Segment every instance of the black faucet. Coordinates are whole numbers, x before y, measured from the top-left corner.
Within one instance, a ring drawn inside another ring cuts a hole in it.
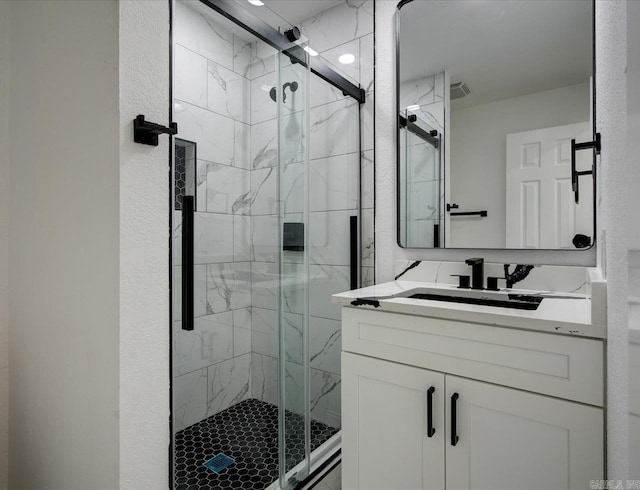
[[[472,266],[472,289],[477,289],[481,290],[484,289],[484,258],[470,258],[465,261],[466,264]]]

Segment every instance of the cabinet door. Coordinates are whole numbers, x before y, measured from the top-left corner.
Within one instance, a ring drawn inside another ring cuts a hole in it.
[[[446,444],[446,478],[448,490],[479,489],[501,490],[578,489],[589,488],[590,479],[603,479],[604,470],[603,451],[603,409],[447,375],[446,380],[447,437]],[[452,397],[457,392],[455,431],[459,438],[456,446],[452,445],[453,426]]]
[[[342,404],[343,426],[342,432],[343,490],[392,490],[444,489],[444,375],[426,370],[351,354],[342,353]],[[431,394],[432,403],[431,418],[434,431],[430,438],[428,432],[428,388],[434,388]]]

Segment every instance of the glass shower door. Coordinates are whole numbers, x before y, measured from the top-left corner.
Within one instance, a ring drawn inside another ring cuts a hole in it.
[[[173,169],[175,200],[172,237],[173,271],[172,403],[174,458],[173,487],[179,490],[198,484],[203,488],[271,488],[276,481],[284,489],[292,488],[339,449],[340,409],[340,307],[331,303],[331,295],[359,285],[360,161],[358,101],[327,81],[339,78],[337,60],[325,61],[324,78],[317,76],[319,58],[310,59],[304,45],[295,43],[294,52],[282,52],[281,33],[294,27],[275,17],[266,21],[272,28],[271,37],[263,39],[231,21],[219,8],[236,12],[234,4],[246,10],[249,2],[179,2],[175,2],[174,89],[174,117],[180,129]],[[255,8],[262,21],[267,18],[267,7]],[[251,21],[240,12],[238,18]]]
[[[280,343],[279,370],[279,433],[280,485],[282,489],[293,488],[297,482],[303,480],[308,476],[310,464],[309,361],[309,165],[308,157],[309,113],[309,91],[310,71],[303,46],[295,46],[290,54],[306,63],[293,63],[287,52],[278,54],[277,71],[278,140],[279,151],[277,189],[279,244],[278,262],[280,283],[279,306],[279,339]]]
[[[444,209],[444,192],[441,165],[441,136],[437,130],[423,119],[420,115],[407,110],[400,113],[401,126],[400,137],[400,207],[399,211],[400,227],[400,235],[403,247],[441,247],[443,243],[445,214]]]

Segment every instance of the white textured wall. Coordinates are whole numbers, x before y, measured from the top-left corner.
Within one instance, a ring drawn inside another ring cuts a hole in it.
[[[118,13],[116,1],[48,1],[44,2],[10,2],[11,45],[10,156],[11,173],[10,269],[10,487],[14,489],[113,489],[118,487],[118,252],[119,248],[118,183]]]
[[[640,140],[638,136],[640,132],[640,2],[627,2],[627,98],[628,122],[627,156],[629,165],[629,181],[640,185]],[[640,226],[636,226],[630,229],[629,244],[630,249],[640,250]],[[629,209],[640,209],[640,193],[632,192],[630,196]],[[634,327],[640,329],[640,324]],[[635,285],[640,289],[640,284]]]
[[[637,184],[628,180],[626,165],[626,61],[626,2],[622,0],[596,2],[596,58],[597,62],[596,81],[596,127],[602,134],[602,150],[600,168],[601,199],[599,213],[600,242],[605,244],[599,248],[599,265],[605,269],[608,286],[607,303],[608,310],[607,379],[607,393],[608,479],[627,479],[629,464],[627,457],[628,439],[628,342],[627,319],[628,283],[628,226],[638,227],[637,219],[627,222],[628,192],[637,193]]]
[[[451,220],[450,236],[453,247],[475,243],[480,247],[504,247],[506,242],[506,134],[589,121],[590,85],[586,83],[549,90],[452,111],[451,120],[451,190],[450,201],[459,203],[464,210],[487,209],[489,215],[481,220]],[[584,179],[584,185],[588,185],[590,179]]]
[[[10,2],[0,2],[0,490],[6,490],[8,482],[8,431],[9,385],[8,333],[9,325],[9,272],[8,268],[9,240],[9,152],[8,143],[9,120],[10,34]]]
[[[375,112],[376,150],[376,206],[375,210],[376,282],[380,283],[393,279],[393,259],[460,260],[479,255],[489,261],[498,262],[571,265],[592,265],[596,262],[595,250],[583,251],[499,251],[466,249],[462,250],[401,249],[396,242],[396,143],[395,98],[388,95],[395,93],[395,36],[394,19],[396,0],[376,0],[376,107]]]
[[[120,20],[120,295],[120,489],[155,490],[168,488],[169,405],[169,248],[169,183],[168,178],[169,148],[167,135],[160,136],[158,147],[135,144],[132,139],[132,121],[138,113],[144,114],[151,121],[167,125],[169,112],[169,7],[166,1],[119,1]]]
[[[629,372],[628,376],[629,396],[629,479],[640,479],[640,465],[630,463],[640,461],[640,385],[638,381],[640,377],[640,226],[636,225],[630,229],[629,244],[630,252],[629,269]],[[640,141],[637,136],[640,135],[640,28],[640,2],[627,2],[627,98],[628,120],[627,156],[629,165],[629,181],[637,188],[640,183]],[[640,210],[640,193],[634,192],[630,197],[627,209]],[[632,215],[627,222],[635,219]]]

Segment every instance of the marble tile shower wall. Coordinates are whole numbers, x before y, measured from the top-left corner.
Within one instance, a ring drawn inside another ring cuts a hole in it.
[[[173,349],[175,421],[176,431],[186,427],[250,397],[251,363],[251,219],[250,214],[251,190],[249,150],[250,142],[250,81],[247,75],[250,59],[250,45],[224,28],[182,3],[177,1],[175,23],[175,118],[179,127],[179,137],[197,143],[197,198],[195,220],[195,330],[183,332],[180,321],[174,323]],[[174,221],[174,238],[176,263],[174,269],[174,318],[180,318],[181,310],[180,294],[181,276],[180,252],[181,218],[177,212]]]
[[[362,230],[362,286],[372,285],[374,281],[374,103],[374,0],[345,0],[345,2],[322,12],[301,22],[301,30],[310,40],[310,45],[334,66],[339,67],[343,73],[355,80],[365,89],[366,95],[365,103],[361,107],[361,188]],[[339,62],[339,57],[346,53],[355,54],[355,63],[344,65]]]
[[[176,3],[175,117],[180,129],[180,138],[198,142],[196,238],[196,324],[194,332],[184,332],[175,324],[174,349],[176,429],[180,430],[247,397],[278,403],[278,345],[277,194],[278,124],[275,104],[269,97],[269,89],[276,85],[275,51],[263,44],[249,44],[183,4]],[[293,221],[302,221],[303,144],[309,144],[311,194],[310,307],[311,406],[313,419],[335,426],[340,426],[340,310],[330,303],[330,294],[349,289],[348,217],[358,212],[357,188],[360,171],[362,210],[362,277],[364,285],[373,284],[374,247],[373,241],[373,0],[350,0],[301,23],[300,29],[311,41],[312,47],[366,89],[366,101],[361,111],[361,160],[358,156],[357,103],[312,75],[309,88],[300,77],[300,66],[283,68],[282,82],[297,80],[300,84],[297,93],[287,91],[286,114],[282,121],[284,166],[281,183],[286,215]],[[298,410],[302,407],[301,330],[303,310],[301,252],[285,252],[283,272],[291,287],[285,291],[284,316],[287,341],[287,408]],[[310,133],[307,140],[302,133],[302,101],[306,89],[311,90]],[[336,58],[346,52],[356,55],[356,63],[341,66]],[[179,298],[180,263],[174,269],[175,298]],[[179,247],[180,220],[177,215],[175,231]],[[174,305],[175,318],[180,318],[180,302]]]
[[[425,243],[433,243],[434,224],[440,222],[444,219],[444,189],[443,184],[439,177],[437,155],[432,146],[424,143],[416,137],[411,136],[407,147],[402,149],[411,155],[411,165],[410,186],[407,190],[409,214],[405,219],[412,224],[407,229],[407,246],[421,246]],[[441,72],[421,79],[405,82],[401,86],[401,94],[400,107],[420,106],[412,111],[423,121],[443,135],[445,128],[445,73]],[[444,135],[441,143],[444,145]],[[406,157],[401,152],[401,158]]]
[[[373,246],[373,1],[347,1],[300,23],[301,32],[310,39],[310,46],[334,66],[366,89],[366,102],[361,111],[361,158],[358,158],[358,103],[311,74],[310,83],[310,133],[307,139],[302,133],[299,109],[305,87],[299,66],[283,67],[281,83],[297,81],[300,86],[295,94],[288,94],[283,109],[290,112],[282,122],[284,158],[287,163],[282,174],[281,192],[286,215],[293,222],[301,220],[304,170],[301,164],[304,143],[309,145],[310,213],[310,249],[309,318],[311,417],[336,428],[340,426],[340,353],[341,349],[340,310],[330,302],[330,294],[349,289],[349,217],[357,214],[359,173],[361,172],[362,226],[362,278],[365,285],[373,284],[374,251]],[[252,206],[252,396],[274,403],[278,401],[278,368],[277,291],[274,286],[277,270],[275,202],[269,200],[275,193],[276,172],[272,170],[277,163],[277,134],[276,106],[266,93],[276,82],[274,53],[259,49],[251,68],[251,148],[252,188],[256,197]],[[303,278],[302,252],[285,252],[283,280],[292,285],[284,290],[284,324],[288,355],[286,369],[287,408],[300,411],[303,406],[302,334],[303,290],[298,278]],[[355,54],[356,61],[349,65],[339,64],[338,57],[346,53]]]

